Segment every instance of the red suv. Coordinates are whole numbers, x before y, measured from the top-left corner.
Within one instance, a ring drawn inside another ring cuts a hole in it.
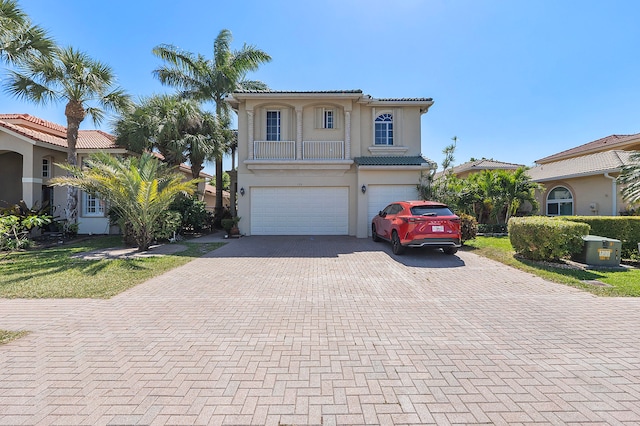
[[[399,255],[403,253],[406,247],[421,247],[426,246],[443,249],[444,253],[451,255],[456,253],[461,244],[460,218],[451,211],[445,204],[429,201],[400,201],[390,204],[372,219],[372,239],[377,242],[383,239],[391,242],[393,253]]]

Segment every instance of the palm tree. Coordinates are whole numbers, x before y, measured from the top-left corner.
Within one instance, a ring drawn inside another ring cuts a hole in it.
[[[630,163],[622,167],[621,172],[617,179],[618,183],[625,185],[621,190],[622,195],[624,200],[634,204],[640,201],[640,151],[634,151],[629,157]]]
[[[173,95],[156,95],[148,98],[143,98],[137,106],[131,108],[120,116],[114,123],[114,132],[116,136],[116,142],[134,152],[140,153],[156,150],[163,156],[163,160],[172,166],[177,166],[188,160],[191,165],[193,178],[199,178],[200,173],[203,169],[203,163],[223,154],[224,150],[220,143],[223,138],[222,127],[217,118],[213,114],[202,111],[198,102]]]
[[[525,202],[529,202],[532,206],[534,210],[538,210],[538,205],[535,195],[535,190],[542,188],[538,183],[531,181],[530,177],[526,174],[527,168],[521,167],[512,172],[500,169],[497,173],[497,179],[502,189],[502,198],[506,207],[505,220],[506,224],[512,215],[516,214],[520,206]]]
[[[21,64],[17,70],[10,71],[6,90],[10,95],[40,104],[47,104],[51,102],[66,102],[65,113],[67,120],[67,140],[68,148],[67,163],[73,167],[77,164],[76,144],[80,125],[87,115],[91,116],[96,125],[104,118],[105,110],[119,110],[129,105],[129,98],[120,87],[115,87],[115,77],[110,67],[71,47],[55,51],[54,56],[36,56]],[[69,186],[67,196],[66,216],[69,224],[75,224],[77,220],[77,190]]]
[[[182,174],[169,168],[151,154],[146,153],[139,157],[134,156],[121,159],[106,153],[102,152],[91,155],[86,164],[86,168],[70,165],[59,165],[69,172],[69,176],[53,178],[50,183],[59,186],[71,186],[100,197],[109,203],[115,214],[120,220],[119,224],[123,230],[130,228],[137,246],[142,251],[147,250],[154,239],[159,226],[159,220],[178,194],[193,195],[196,191],[198,180],[185,181]]]
[[[204,101],[214,101],[216,106],[216,114],[222,122],[227,122],[230,115],[230,107],[224,100],[226,95],[238,89],[253,90],[267,90],[267,86],[259,81],[244,80],[247,73],[258,69],[259,65],[270,61],[271,57],[266,53],[253,46],[245,44],[240,51],[232,51],[230,45],[233,38],[229,30],[223,29],[218,35],[214,42],[212,59],[207,59],[201,54],[196,55],[190,52],[184,51],[172,45],[159,45],[153,49],[153,53],[168,63],[154,71],[154,75],[163,83],[178,88],[184,97]],[[222,154],[216,158],[216,214],[218,218],[222,213]],[[223,145],[229,145],[230,141],[226,139]]]
[[[13,0],[0,0],[0,62],[4,62],[10,64],[16,64],[24,60],[30,59],[39,54],[47,56],[52,53],[55,46],[53,41],[41,27],[32,24],[27,14],[18,7],[17,1]]]

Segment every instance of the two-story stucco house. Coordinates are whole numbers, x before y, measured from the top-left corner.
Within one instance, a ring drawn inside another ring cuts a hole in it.
[[[228,96],[227,101],[238,114],[238,172],[237,176],[239,229],[243,235],[350,235],[364,238],[370,234],[371,218],[391,201],[417,198],[417,188],[422,172],[432,170],[436,165],[421,155],[421,118],[434,102],[429,98],[375,99],[359,90],[344,91],[240,91]]]

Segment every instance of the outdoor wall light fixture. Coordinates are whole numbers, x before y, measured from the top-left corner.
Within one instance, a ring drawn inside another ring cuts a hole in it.
[[[245,190],[243,186],[242,188],[241,186],[240,191],[241,196],[244,196],[245,192]]]
[[[361,191],[364,195],[366,191],[366,189],[367,189],[365,185],[363,184],[361,188]]]

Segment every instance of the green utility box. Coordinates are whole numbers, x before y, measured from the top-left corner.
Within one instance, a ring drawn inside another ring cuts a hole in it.
[[[621,255],[621,241],[605,237],[590,235],[582,237],[584,244],[582,252],[575,255],[574,259],[579,262],[595,266],[616,267],[620,265]]]

